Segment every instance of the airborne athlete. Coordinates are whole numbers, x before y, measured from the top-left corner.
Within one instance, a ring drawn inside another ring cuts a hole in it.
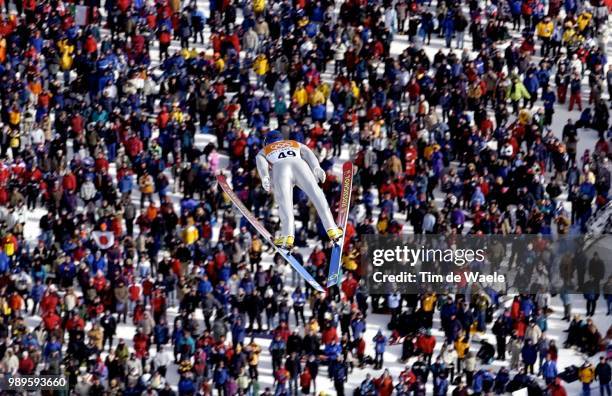
[[[293,140],[284,140],[280,132],[275,130],[267,133],[264,138],[264,146],[256,156],[257,169],[261,179],[263,189],[268,192],[272,189],[276,201],[279,207],[279,215],[281,223],[281,235],[274,239],[274,244],[290,250],[294,243],[295,226],[293,208],[293,187],[298,186],[308,197],[314,205],[330,239],[335,241],[341,238],[343,233],[342,229],[338,227],[333,219],[328,203],[324,194],[317,182],[325,182],[326,175],[313,152],[305,145]]]

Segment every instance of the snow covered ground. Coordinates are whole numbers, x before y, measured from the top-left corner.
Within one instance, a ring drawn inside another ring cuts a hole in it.
[[[549,318],[548,338],[556,340],[561,347],[566,336],[562,331],[568,326],[561,320],[563,309],[559,298],[553,298],[552,308],[553,312]],[[262,347],[263,351],[260,361],[260,384],[262,390],[273,385],[270,355],[267,350],[270,340],[258,337],[257,341]],[[367,354],[374,356],[373,346],[371,340],[380,328],[389,336],[386,326],[389,317],[385,315],[369,315],[365,338],[368,342]],[[401,344],[387,348],[384,367],[389,369],[395,379],[406,366],[398,361],[401,351]],[[561,137],[561,129],[568,118],[578,119],[579,111],[567,112],[567,105],[557,106],[552,129],[556,136]],[[28,240],[33,241],[39,236],[38,221],[44,212],[41,208],[28,213],[25,234]],[[586,357],[572,349],[559,348],[559,368],[561,369],[572,364],[580,365]],[[358,386],[368,372],[375,376],[381,375],[382,371],[375,371],[368,367],[364,369],[356,369],[349,377],[346,389],[349,395]],[[600,300],[596,315],[593,319],[600,331],[604,334],[612,324],[611,317],[606,315],[604,300]],[[579,132],[578,156],[586,149],[593,149],[597,134],[592,130],[586,129]],[[326,370],[322,370],[318,379],[317,390],[324,390],[326,394],[335,394],[332,382],[325,376]],[[136,328],[130,324],[120,324],[118,331],[118,337],[126,339],[130,345]],[[408,44],[406,36],[396,35],[391,48],[392,55],[398,55]],[[574,313],[585,314],[585,302],[581,295],[573,295]],[[430,57],[445,45],[439,38],[433,38],[431,44],[425,47]],[[202,146],[211,141],[216,140],[213,136],[200,134],[196,137],[196,144]],[[568,395],[578,395],[580,383],[577,382],[567,386]],[[174,387],[178,380],[175,368],[170,366],[168,379]],[[337,162],[337,169],[339,172],[340,164],[350,156],[346,146]],[[443,335],[435,329],[433,334],[437,337],[436,353],[442,344]],[[196,4],[208,14],[208,1],[198,0]],[[291,285],[291,269],[286,265],[285,272],[288,285]],[[508,362],[495,361],[491,366],[495,371]],[[37,325],[41,319],[35,316],[28,318],[28,324]],[[153,43],[152,59],[158,60],[157,43]],[[169,307],[170,323],[177,312],[177,307]],[[179,49],[178,42],[174,41],[170,51]],[[333,76],[329,72],[324,74],[324,79],[330,81]],[[470,38],[466,34],[466,47],[471,48]],[[271,264],[271,258],[268,254],[264,259],[264,263]],[[199,50],[210,50],[209,46],[198,45]],[[490,333],[484,336],[494,344],[494,339]],[[612,53],[609,42],[606,48],[609,58]],[[201,311],[197,312],[196,319],[202,320]],[[433,329],[440,328],[437,318]],[[595,356],[589,360],[595,363],[599,357]],[[178,203],[179,196],[175,193],[174,200]],[[406,227],[404,232],[411,232],[410,227]],[[206,37],[211,33],[207,27]],[[293,326],[293,316],[290,322]],[[305,249],[304,254],[310,253]],[[227,163],[226,158],[222,165]],[[153,348],[150,353],[155,353]],[[431,382],[429,388],[431,392]]]

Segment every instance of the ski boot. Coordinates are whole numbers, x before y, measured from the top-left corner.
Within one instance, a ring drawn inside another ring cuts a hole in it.
[[[278,248],[282,248],[286,250],[290,250],[293,248],[294,244],[294,236],[290,235],[291,236],[282,236],[275,238],[273,242]]]
[[[327,234],[331,241],[335,243],[339,241],[342,237],[343,235],[343,231],[341,228],[337,227],[335,228],[331,228],[327,230]]]

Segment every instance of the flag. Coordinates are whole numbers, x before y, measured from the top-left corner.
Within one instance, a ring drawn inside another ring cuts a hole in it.
[[[100,249],[107,249],[113,246],[115,239],[114,234],[109,231],[92,231],[92,237]]]
[[[80,26],[84,26],[88,23],[87,19],[88,11],[88,7],[79,5],[75,7],[75,21],[76,25]]]

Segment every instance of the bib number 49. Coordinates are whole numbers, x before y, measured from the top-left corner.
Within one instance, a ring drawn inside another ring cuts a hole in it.
[[[278,158],[281,159],[287,158],[287,156],[294,157],[296,157],[296,153],[292,150],[288,150],[280,153],[279,154]]]

